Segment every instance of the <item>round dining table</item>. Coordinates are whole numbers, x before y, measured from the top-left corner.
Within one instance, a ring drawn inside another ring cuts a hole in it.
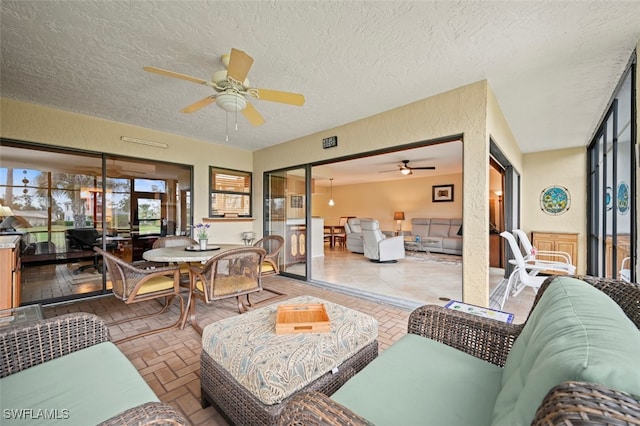
[[[237,248],[243,248],[247,246],[240,244],[216,244],[209,245],[207,250],[200,250],[198,246],[182,247],[169,247],[153,249],[144,252],[142,256],[146,261],[161,262],[183,263],[194,262],[206,262],[212,257],[222,252]]]

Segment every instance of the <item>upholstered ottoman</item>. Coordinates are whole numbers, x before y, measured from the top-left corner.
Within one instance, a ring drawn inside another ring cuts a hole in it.
[[[331,302],[308,296],[301,296],[213,323],[205,327],[202,336],[201,375],[202,406],[212,404],[231,422],[237,425],[275,425],[286,402],[294,395],[304,390],[315,390],[330,395],[378,355],[377,322],[373,317]],[[331,323],[330,333],[275,334],[275,321],[278,304],[300,304],[305,303],[324,303]]]

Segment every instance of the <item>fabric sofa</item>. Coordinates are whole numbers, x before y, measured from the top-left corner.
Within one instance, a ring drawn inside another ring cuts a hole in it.
[[[410,314],[407,334],[392,345],[330,397],[316,393],[304,393],[291,400],[281,416],[281,425],[364,424],[388,425],[411,424],[434,425],[494,425],[619,424],[640,424],[640,308],[640,286],[612,280],[561,276],[547,279],[538,293],[525,324],[509,324],[437,306],[423,306]]]
[[[454,219],[444,218],[411,218],[412,227],[411,232],[411,236],[420,236],[422,245],[432,252],[451,254],[462,255],[462,219],[452,218]]]
[[[160,401],[132,364],[110,340],[108,329],[103,320],[94,315],[86,313],[73,313],[36,322],[32,324],[10,327],[0,330],[0,388],[2,392],[0,403],[3,425],[50,424],[53,420],[65,425],[159,425],[163,424],[188,425],[188,421],[173,407]]]

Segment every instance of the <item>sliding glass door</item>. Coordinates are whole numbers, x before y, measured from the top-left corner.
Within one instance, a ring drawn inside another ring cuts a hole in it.
[[[0,213],[0,234],[17,234],[21,236],[21,304],[47,303],[107,293],[111,289],[99,257],[92,249],[96,246],[100,246],[128,262],[142,259],[142,255],[159,236],[186,233],[190,224],[190,189],[192,185],[192,166],[79,151],[14,141],[0,140],[0,205],[4,206]]]
[[[280,272],[284,275],[289,275],[306,278],[307,274],[307,252],[311,246],[309,241],[310,235],[306,217],[308,208],[307,193],[307,181],[305,167],[265,173],[264,184],[265,201],[264,214],[264,235],[281,235],[285,240],[280,257]],[[322,239],[322,232],[318,237]]]
[[[623,264],[630,271],[632,281],[636,278],[635,269],[637,250],[635,237],[637,228],[637,212],[635,203],[637,167],[634,154],[636,139],[634,124],[635,116],[633,112],[634,96],[633,80],[633,66],[625,76],[616,94],[599,130],[589,148],[589,217],[588,266],[587,273],[591,275],[619,279]]]

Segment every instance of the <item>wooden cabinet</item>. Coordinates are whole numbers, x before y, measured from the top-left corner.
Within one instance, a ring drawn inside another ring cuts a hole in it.
[[[498,234],[493,234],[493,232],[490,236],[490,250],[489,267],[503,268],[502,261],[502,242],[503,238]]]
[[[20,236],[0,236],[0,309],[6,309],[20,306],[20,284],[21,276],[20,272],[21,268],[20,259]]]
[[[571,257],[573,265],[577,268],[578,250],[578,233],[566,233],[538,232],[534,231],[532,234],[531,242],[536,249],[544,251],[560,251],[568,253]],[[562,259],[554,257],[537,256],[538,259],[545,260],[562,261]]]

